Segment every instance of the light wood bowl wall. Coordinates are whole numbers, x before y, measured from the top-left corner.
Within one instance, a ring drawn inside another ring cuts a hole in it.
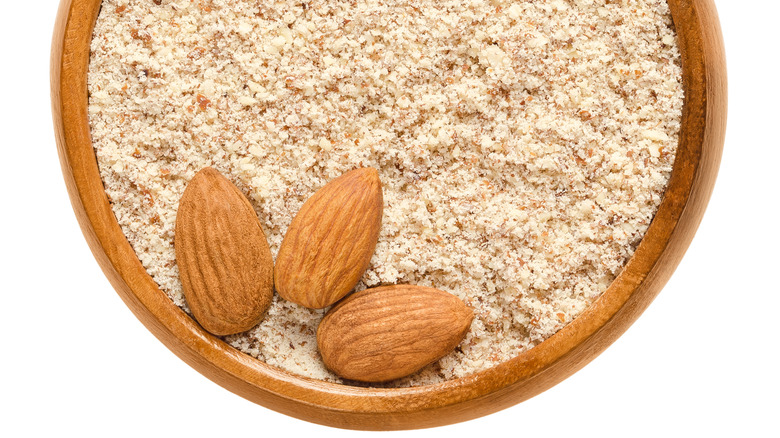
[[[93,254],[116,291],[139,320],[174,353],[205,376],[242,397],[279,412],[316,423],[345,428],[386,430],[431,427],[476,418],[519,403],[552,387],[587,364],[611,344],[640,316],[665,284],[685,252],[699,224],[712,191],[721,158],[726,122],[727,94],[725,56],[718,18],[712,0],[669,0],[682,55],[685,99],[679,147],[670,182],[658,211],[642,242],[620,275],[594,304],[559,332],[531,350],[493,368],[465,377],[434,385],[400,389],[375,389],[351,387],[299,377],[275,368],[242,353],[201,329],[189,316],[173,304],[148,275],[121,230],[104,191],[90,135],[87,114],[87,75],[91,37],[102,0],[62,0],[53,39],[51,71],[53,117],[61,166],[74,211]]]

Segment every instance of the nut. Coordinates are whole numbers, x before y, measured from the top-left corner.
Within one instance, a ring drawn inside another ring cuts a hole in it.
[[[279,295],[287,300],[306,307],[317,309],[329,306],[343,297],[353,289],[367,268],[375,249],[380,230],[383,207],[382,190],[377,171],[372,168],[361,168],[346,173],[317,191],[303,206],[291,223],[283,240],[276,260],[275,275],[275,286]]]
[[[367,382],[383,382],[410,375],[447,354],[461,342],[468,330],[473,319],[473,313],[460,299],[446,292],[428,287],[404,285],[395,285],[368,289],[351,295],[328,312],[320,324],[317,333],[318,346],[323,360],[328,368],[343,378]]]
[[[194,317],[204,329],[216,335],[227,335],[246,331],[259,323],[269,306],[273,295],[273,262],[269,246],[254,209],[241,191],[217,171],[208,167],[198,172],[188,185],[179,203],[175,229],[175,252],[185,297]]]

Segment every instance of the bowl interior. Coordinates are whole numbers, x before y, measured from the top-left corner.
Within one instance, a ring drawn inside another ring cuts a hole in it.
[[[357,388],[299,377],[277,369],[240,352],[205,331],[170,301],[147,273],[117,223],[102,184],[89,132],[86,82],[90,43],[101,0],[63,0],[60,6],[52,53],[52,104],[58,148],[65,180],[79,224],[100,266],[129,308],[167,347],[208,378],[243,397],[280,412],[317,423],[356,429],[403,429],[435,426],[474,418],[508,407],[546,390],[584,366],[622,334],[650,303],[670,276],[688,246],[699,223],[714,184],[723,145],[726,110],[726,81],[723,48],[717,16],[712,0],[668,0],[677,32],[683,63],[684,109],[677,156],[668,187],[655,217],[632,258],[606,292],[580,316],[542,344],[486,371],[434,385],[396,389]]]

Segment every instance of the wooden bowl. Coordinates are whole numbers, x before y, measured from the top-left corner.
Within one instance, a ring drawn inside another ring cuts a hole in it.
[[[727,100],[724,49],[716,10],[711,0],[668,0],[682,53],[683,79],[685,96],[679,147],[670,182],[656,215],[638,249],[608,290],[581,315],[545,342],[498,366],[469,376],[434,385],[400,389],[376,389],[352,387],[304,378],[276,369],[233,348],[200,328],[189,316],[173,304],[148,275],[121,230],[105,194],[91,140],[87,115],[87,73],[92,33],[102,0],[62,0],[54,34],[51,70],[53,117],[63,174],[77,218],[96,259],[121,298],[148,329],[172,351],[205,376],[238,395],[276,411],[317,423],[344,428],[385,430],[430,427],[472,419],[514,405],[544,391],[580,369],[616,340],[642,313],[668,280],[687,248],[699,224],[714,185],[724,142]]]

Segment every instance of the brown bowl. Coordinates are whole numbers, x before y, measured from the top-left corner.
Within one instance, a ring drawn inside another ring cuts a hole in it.
[[[51,70],[53,115],[60,160],[71,201],[83,232],[96,259],[121,298],[148,329],[174,353],[205,376],[238,395],[279,412],[317,423],[344,428],[385,430],[430,427],[472,419],[506,408],[543,392],[583,367],[616,340],[643,312],[668,280],[687,248],[699,224],[713,188],[721,157],[725,131],[727,99],[724,50],[717,14],[712,0],[668,0],[682,53],[683,81],[685,96],[679,146],[671,178],[657,214],[632,258],[606,292],[581,315],[543,343],[498,366],[469,376],[434,385],[399,389],[358,388],[303,378],[275,368],[242,353],[201,329],[197,323],[172,303],[148,275],[119,226],[105,194],[91,140],[87,115],[87,73],[92,33],[102,0],[62,0],[54,33]]]

